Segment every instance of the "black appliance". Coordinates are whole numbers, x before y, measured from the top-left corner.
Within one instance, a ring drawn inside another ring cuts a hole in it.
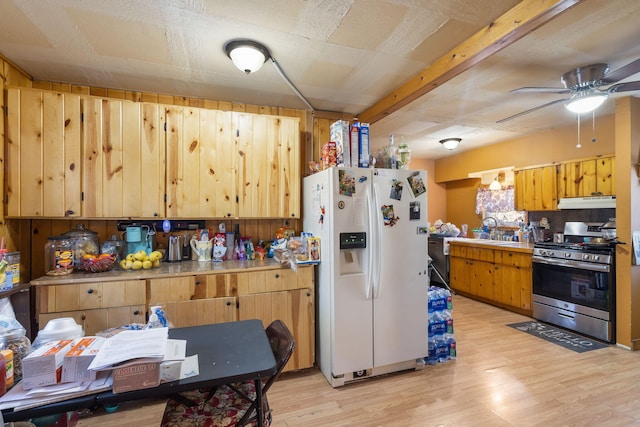
[[[597,223],[566,222],[564,232],[564,240],[560,242],[538,242],[534,245],[532,261],[533,275],[532,281],[533,293],[533,315],[536,319],[563,327],[608,342],[615,342],[615,242],[606,242],[590,243],[584,240],[602,237],[601,224]]]
[[[428,254],[430,258],[430,280],[431,284],[442,287],[448,288],[449,280],[449,259],[447,243],[444,237],[431,235],[428,239]]]

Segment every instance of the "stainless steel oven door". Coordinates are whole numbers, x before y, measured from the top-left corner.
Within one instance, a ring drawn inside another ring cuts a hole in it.
[[[533,277],[532,284],[533,295],[539,295],[549,298],[608,312],[612,310],[613,290],[613,275],[611,269],[611,265],[559,259],[552,259],[534,256],[532,260]]]

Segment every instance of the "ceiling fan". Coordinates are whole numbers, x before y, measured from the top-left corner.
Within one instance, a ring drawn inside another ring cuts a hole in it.
[[[582,113],[592,111],[605,101],[609,94],[623,92],[635,91],[640,90],[640,81],[636,81],[621,83],[616,83],[625,78],[640,72],[640,58],[610,73],[608,64],[598,63],[576,68],[563,74],[560,79],[565,88],[541,87],[524,87],[512,90],[511,93],[548,93],[571,94],[571,97],[555,100],[500,120],[496,123],[505,122],[537,110],[559,103],[566,102],[567,109],[577,113]],[[605,89],[600,87],[612,85]]]

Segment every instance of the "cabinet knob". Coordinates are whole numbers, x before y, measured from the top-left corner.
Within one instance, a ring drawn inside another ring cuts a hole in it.
[[[311,295],[310,291],[309,293],[308,291],[306,294],[307,297],[310,297]]]
[[[81,317],[82,322],[83,321],[86,320],[86,315],[83,314]]]
[[[279,278],[281,276],[279,274],[275,274],[275,278]]]
[[[74,215],[75,212],[72,210],[68,210],[65,212],[65,216],[69,216]]]
[[[159,216],[157,212],[154,212],[153,215],[154,217],[158,217]]]
[[[195,285],[199,285],[200,283],[199,279],[198,281],[197,279],[195,282]]]
[[[95,291],[92,289],[88,289],[87,292],[89,294],[91,294]]]
[[[133,314],[137,316],[137,314],[138,316],[140,312],[139,310],[135,310],[134,309]]]
[[[231,302],[227,301],[226,304],[228,306],[232,305],[231,304]]]

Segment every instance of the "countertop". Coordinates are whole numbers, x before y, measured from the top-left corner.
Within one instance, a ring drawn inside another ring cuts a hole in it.
[[[211,262],[188,261],[176,262],[162,262],[159,267],[146,270],[123,270],[117,267],[109,271],[101,273],[94,273],[75,271],[70,274],[59,276],[43,276],[31,281],[30,284],[36,286],[63,284],[73,284],[128,280],[139,280],[207,274],[224,273],[233,273],[250,271],[271,270],[283,268],[280,263],[271,258],[266,258],[262,260],[258,260]],[[298,268],[306,266],[302,263]]]
[[[533,243],[529,243],[508,241],[503,241],[486,239],[464,238],[454,238],[449,241],[449,244],[462,244],[468,246],[485,247],[489,247],[493,249],[501,249],[518,252],[522,252],[532,254],[534,245]]]

